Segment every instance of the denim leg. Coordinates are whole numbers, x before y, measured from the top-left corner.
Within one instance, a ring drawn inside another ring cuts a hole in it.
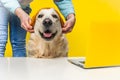
[[[8,25],[9,17],[9,13],[5,8],[0,5],[0,57],[3,57],[4,55],[5,47],[7,42],[8,32]]]
[[[26,31],[22,28],[21,29],[20,22],[19,18],[15,15],[11,13],[10,18],[10,39],[12,47],[13,57],[25,57],[26,55],[25,42],[26,35]]]
[[[11,13],[10,18],[10,39],[12,47],[13,55],[13,57],[26,57],[26,34],[27,32],[19,25],[21,25],[20,20],[17,16]]]

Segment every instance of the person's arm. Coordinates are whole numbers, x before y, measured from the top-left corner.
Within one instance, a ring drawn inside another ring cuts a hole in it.
[[[65,23],[62,29],[63,33],[67,33],[71,32],[73,28],[76,21],[74,8],[71,0],[54,0],[55,4],[56,4],[60,11],[63,15],[67,21]]]
[[[3,6],[13,13],[15,13],[15,11],[16,9],[21,7],[18,1],[16,0],[0,0],[0,1],[3,5]]]
[[[15,13],[19,18],[21,22],[21,27],[27,31],[30,32],[34,32],[32,26],[30,25],[31,23],[31,19],[28,14],[21,9],[22,8],[17,8],[15,11]]]
[[[66,19],[68,15],[71,14],[75,14],[75,13],[72,2],[71,0],[54,0],[55,4],[56,4],[60,11],[63,15]]]
[[[23,11],[18,1],[16,0],[11,0],[13,1],[9,0],[0,0],[0,1],[4,7],[8,9],[9,11],[18,16],[21,22],[21,27],[25,29],[26,31],[33,32],[32,27],[31,25],[30,27],[31,20],[28,14]]]

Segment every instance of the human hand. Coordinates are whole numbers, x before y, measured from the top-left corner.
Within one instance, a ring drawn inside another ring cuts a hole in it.
[[[17,8],[15,11],[15,13],[20,19],[21,23],[21,27],[27,31],[30,32],[34,32],[33,27],[29,24],[31,24],[31,19],[28,14],[24,12],[21,8]]]
[[[74,14],[70,14],[67,16],[67,20],[62,28],[62,32],[64,33],[68,33],[72,31],[75,23],[76,22],[75,15]]]

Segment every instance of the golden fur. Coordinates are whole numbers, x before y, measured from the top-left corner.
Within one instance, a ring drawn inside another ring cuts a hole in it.
[[[27,48],[28,54],[29,57],[44,58],[53,58],[58,57],[67,56],[68,50],[68,43],[64,35],[63,33],[62,35],[62,28],[61,28],[63,24],[63,21],[57,11],[52,8],[48,9],[43,9],[38,12],[33,18],[32,26],[34,26],[34,31],[36,32],[32,33],[31,32],[30,38],[28,42]],[[45,28],[42,23],[43,21],[46,17],[52,20],[53,24],[52,27],[49,28],[50,31],[54,33],[56,30],[57,32],[57,33],[54,38],[48,41],[42,38],[38,32],[39,31],[44,32]],[[52,14],[55,14],[59,17],[54,19],[53,17],[51,17]],[[40,14],[44,14],[44,17],[39,19],[38,16]]]

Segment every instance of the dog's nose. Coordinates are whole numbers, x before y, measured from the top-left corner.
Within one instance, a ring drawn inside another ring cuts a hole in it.
[[[52,20],[48,18],[46,18],[45,20],[44,18],[43,25],[47,27],[48,27],[52,25]]]

